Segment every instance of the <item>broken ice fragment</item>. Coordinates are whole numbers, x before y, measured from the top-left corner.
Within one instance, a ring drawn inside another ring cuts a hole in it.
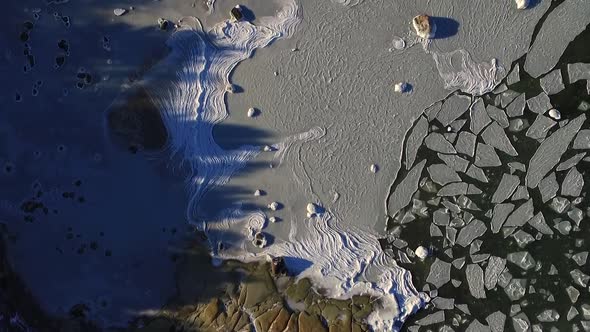
[[[449,298],[437,297],[432,300],[432,302],[436,308],[443,310],[452,310],[454,306],[454,298]]]
[[[551,95],[556,94],[563,90],[565,87],[563,81],[562,75],[560,69],[556,69],[546,75],[540,79],[540,85],[542,89],[547,95]]]
[[[569,78],[569,83],[571,84],[583,79],[590,80],[590,63],[577,63],[571,64],[571,63],[567,65],[568,76]]]
[[[443,323],[445,319],[445,315],[443,310],[430,314],[425,317],[421,319],[416,321],[416,325],[417,324],[421,326],[426,326],[434,324]]]
[[[467,194],[468,184],[464,182],[458,182],[460,183],[454,182],[456,183],[451,183],[446,185],[438,191],[437,196],[443,197],[454,196],[463,195]]]
[[[556,122],[545,116],[538,114],[533,124],[527,129],[526,136],[534,139],[538,139],[545,138],[548,132],[551,128],[557,124]]]
[[[403,82],[399,82],[394,85],[394,91],[400,93],[406,93],[411,92],[411,85],[407,83]]]
[[[427,39],[433,38],[436,32],[437,27],[429,16],[424,14],[413,17],[412,24],[416,33],[420,38]]]
[[[520,182],[518,176],[504,173],[501,180],[492,197],[491,203],[502,203],[511,196],[516,189]]]
[[[529,0],[515,0],[517,9],[522,10],[528,8],[529,4]]]
[[[475,102],[470,106],[470,128],[471,132],[475,134],[479,134],[491,121],[489,116],[485,109],[485,106],[482,98],[477,98]]]
[[[429,173],[431,178],[434,182],[444,186],[445,185],[452,182],[460,182],[461,180],[457,173],[445,164],[433,164],[427,168],[428,173]]]
[[[472,178],[481,182],[487,183],[488,181],[484,171],[480,168],[472,164],[471,164],[465,174]]]
[[[470,105],[470,98],[466,96],[462,95],[455,94],[446,99],[442,106],[441,110],[436,117],[443,126],[448,126],[452,122],[458,118],[467,111]]]
[[[458,231],[454,228],[450,227],[446,227],[446,229],[445,238],[452,244],[450,245],[454,245],[455,243],[457,232]]]
[[[565,220],[566,221],[562,221],[556,224],[555,227],[562,235],[568,235],[570,232],[572,228],[571,224],[569,221]]]
[[[432,132],[424,140],[426,147],[433,151],[448,154],[455,154],[456,151],[450,142],[447,141],[441,133]]]
[[[570,274],[575,284],[582,287],[586,288],[588,285],[589,280],[590,282],[590,276],[587,275],[578,269],[575,269],[570,272]]]
[[[524,110],[526,102],[525,94],[523,92],[522,94],[513,100],[506,108],[506,112],[509,117],[514,117],[521,116],[524,114]]]
[[[590,149],[590,129],[583,129],[585,130],[580,130],[577,134],[574,140],[574,142],[572,146],[573,149]]]
[[[533,257],[526,251],[519,251],[521,252],[516,252],[508,254],[506,260],[518,266],[524,270],[526,271],[535,266],[535,261]]]
[[[553,232],[550,227],[549,227],[545,221],[543,214],[539,211],[534,217],[528,220],[529,224],[536,229],[541,233],[547,235],[551,235],[554,233]]]
[[[484,131],[482,135],[484,142],[505,153],[511,156],[518,156],[517,152],[506,135],[503,129],[496,122],[492,122]]]
[[[268,206],[268,208],[272,210],[272,211],[276,211],[276,210],[280,209],[281,206],[280,203],[276,202],[271,202]]]
[[[574,166],[575,166],[585,157],[586,153],[587,152],[583,152],[575,155],[565,161],[561,163],[557,166],[556,171],[561,171],[569,169]]]
[[[523,200],[529,199],[529,194],[528,190],[526,186],[519,185],[514,193],[511,198],[512,201]]]
[[[493,147],[486,144],[478,143],[475,158],[474,164],[480,168],[491,167],[496,167],[501,165],[501,162],[498,156]]]
[[[437,102],[430,106],[424,110],[424,113],[427,117],[428,121],[433,121],[436,117],[440,111],[442,107],[442,101],[437,101]]]
[[[508,216],[514,209],[515,205],[510,203],[505,203],[503,204],[498,204],[494,206],[492,219],[491,224],[491,229],[493,233],[498,233],[503,224]]]
[[[486,317],[486,321],[488,324],[492,332],[503,332],[506,319],[506,315],[500,311],[496,311]]]
[[[584,184],[584,180],[582,174],[578,171],[576,167],[569,170],[561,185],[561,194],[564,196],[571,196],[576,197],[580,195]]]
[[[534,200],[530,199],[518,207],[507,219],[504,225],[506,227],[519,227],[524,225],[527,221],[533,217],[533,213],[534,209],[533,205],[533,201]]]
[[[429,273],[427,277],[426,282],[434,285],[435,287],[440,288],[445,284],[450,281],[450,277],[451,263],[448,263],[436,258],[430,269]]]
[[[552,108],[551,104],[550,99],[546,93],[542,92],[540,94],[527,100],[527,105],[530,111],[531,111],[538,114],[543,114],[547,111]]]
[[[267,242],[265,235],[261,232],[257,232],[254,237],[253,241],[253,245],[259,248],[262,248],[266,246]]]
[[[418,164],[413,167],[408,173],[405,178],[401,181],[389,198],[388,205],[388,214],[391,216],[395,216],[401,209],[409,204],[415,191],[418,189],[418,183],[420,179],[421,174],[426,163],[425,159]]]
[[[498,123],[502,128],[507,128],[509,125],[508,118],[504,110],[503,110],[492,105],[487,105],[486,110],[491,119],[492,119]]]
[[[491,256],[489,259],[488,264],[485,271],[485,282],[484,282],[486,289],[490,290],[496,287],[497,282],[500,275],[504,269],[506,264],[506,260],[502,258],[494,256]]]
[[[455,144],[455,148],[458,153],[467,155],[473,157],[475,149],[477,136],[467,131],[463,131],[459,133],[457,141]]]
[[[527,282],[526,279],[513,278],[504,289],[504,291],[511,301],[515,301],[519,300],[525,295]]]
[[[448,166],[454,170],[458,172],[466,172],[467,168],[468,168],[469,163],[467,160],[456,155],[450,155],[438,153],[437,156]]]
[[[569,122],[566,126],[559,129],[543,141],[532,157],[529,162],[528,172],[526,176],[526,183],[529,188],[535,188],[541,180],[559,161],[569,144],[581,127],[587,117],[583,114]]]
[[[559,189],[559,186],[557,182],[555,172],[552,173],[540,181],[538,188],[541,195],[542,201],[544,203],[555,197]]]
[[[481,190],[476,186],[472,184],[469,184],[468,186],[467,193],[465,194],[470,195],[477,195],[482,194],[482,190]]]
[[[459,270],[462,269],[465,264],[466,260],[465,257],[460,257],[462,258],[458,258],[452,261],[452,263],[450,264],[454,265],[452,266]]]
[[[468,264],[465,273],[471,295],[475,298],[480,299],[486,298],[484,286],[484,273],[481,267],[477,264]]]
[[[412,129],[406,141],[405,153],[406,169],[407,171],[413,166],[417,153],[418,149],[422,143],[424,139],[428,133],[428,122],[424,116],[421,116],[416,123]]]
[[[538,314],[536,319],[540,322],[555,322],[559,320],[560,316],[558,312],[552,309],[547,309]]]
[[[466,247],[471,244],[472,241],[481,236],[487,231],[487,227],[481,220],[475,219],[466,226],[461,229],[457,237],[456,243],[462,247]]]

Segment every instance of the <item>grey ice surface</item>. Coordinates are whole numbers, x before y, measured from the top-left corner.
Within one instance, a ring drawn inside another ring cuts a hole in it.
[[[520,182],[519,177],[515,175],[504,173],[492,197],[491,202],[494,203],[501,203],[508,199],[513,193],[516,189]]]
[[[423,160],[412,168],[404,179],[400,183],[396,188],[389,198],[388,205],[388,214],[392,216],[396,215],[399,211],[401,209],[409,204],[414,193],[417,190],[419,181],[424,167],[426,163],[426,160]]]
[[[454,170],[458,172],[466,172],[467,168],[468,168],[469,163],[470,162],[465,159],[456,155],[450,155],[438,153],[438,157],[448,166]]]
[[[463,95],[455,94],[446,99],[443,104],[441,109],[438,113],[436,117],[443,126],[446,126],[459,117],[468,110],[471,101],[469,97]]]
[[[494,233],[498,233],[505,221],[508,216],[514,209],[515,205],[511,203],[505,203],[501,204],[496,204],[493,209],[493,214],[491,222],[491,231]]]
[[[489,327],[483,324],[476,319],[474,319],[468,326],[465,331],[468,332],[487,332],[491,331]]]
[[[405,151],[406,155],[405,156],[406,170],[408,170],[413,166],[417,153],[419,147],[428,133],[428,121],[424,116],[420,116],[420,117],[416,123],[413,127],[406,141]]]
[[[578,197],[582,190],[584,184],[584,180],[582,174],[578,171],[576,167],[572,167],[568,172],[562,183],[561,188],[561,195],[565,196],[569,196]]]
[[[497,282],[500,275],[504,269],[506,264],[506,259],[499,257],[495,256],[491,256],[486,267],[485,272],[485,279],[484,283],[486,289],[490,290],[496,287]]]
[[[519,227],[523,225],[530,219],[533,217],[534,206],[533,205],[533,201],[534,200],[530,199],[524,203],[514,210],[514,212],[509,216],[504,224],[505,227]]]
[[[483,141],[501,151],[511,156],[518,156],[517,152],[508,138],[506,134],[500,125],[493,121],[484,131],[482,134]]]
[[[506,260],[518,266],[522,269],[524,270],[528,270],[535,266],[535,261],[533,257],[526,251],[519,251],[521,252],[508,253]]]
[[[565,127],[560,128],[543,141],[537,149],[529,162],[528,172],[526,176],[526,183],[529,188],[535,188],[541,180],[559,161],[562,155],[566,150],[569,144],[581,127],[587,117],[583,114],[569,122]]]
[[[540,181],[538,187],[539,191],[541,195],[542,202],[544,203],[555,197],[559,189],[559,185],[557,181],[555,172],[552,172],[547,176]]]
[[[568,76],[569,78],[569,83],[571,84],[583,79],[588,80],[590,80],[590,63],[571,63],[567,65]]]
[[[559,164],[556,168],[556,171],[560,171],[567,170],[575,166],[585,157],[586,153],[587,152],[582,152],[573,156]]]
[[[502,164],[494,148],[486,144],[478,143],[475,158],[474,164],[480,168],[491,167],[496,167]]]
[[[427,277],[426,282],[434,285],[435,287],[440,288],[445,284],[450,281],[451,263],[448,263],[436,258],[434,263],[431,265],[429,273]]]
[[[477,98],[470,108],[470,129],[473,134],[478,134],[492,121],[489,116],[485,109],[485,105],[483,99]]]
[[[590,21],[590,3],[586,0],[570,0],[564,2],[552,11],[545,20],[526,58],[524,66],[524,70],[533,77],[536,78],[549,71],[555,66],[568,45],[577,35],[583,31]]]
[[[590,129],[583,129],[578,132],[574,140],[574,142],[572,146],[573,149],[590,149]]]
[[[490,118],[495,121],[503,128],[507,128],[509,125],[508,118],[505,111],[497,107],[492,105],[487,105],[486,110]]]
[[[503,332],[504,330],[505,323],[506,319],[506,315],[500,311],[496,311],[486,317],[486,321],[488,324],[492,332]]]
[[[533,139],[538,139],[545,138],[548,132],[551,128],[558,123],[550,118],[543,115],[539,114],[533,123],[528,129],[525,135]]]
[[[452,154],[456,153],[456,151],[450,142],[446,140],[442,134],[436,132],[432,132],[425,138],[424,142],[427,148],[436,152],[447,154]]]
[[[552,229],[548,226],[542,213],[543,212],[538,212],[534,217],[528,220],[529,224],[536,229],[541,233],[547,235],[552,235],[553,233]]]
[[[562,75],[560,69],[555,69],[540,79],[540,85],[542,89],[547,95],[551,95],[556,94],[563,90],[565,87],[563,81]]]
[[[467,170],[465,174],[472,178],[481,182],[487,183],[488,179],[484,171],[480,168],[472,164],[471,164]]]
[[[526,97],[524,93],[522,93],[509,104],[506,108],[506,110],[507,116],[512,117],[522,116],[524,113],[524,111],[526,103]]]
[[[465,271],[466,277],[471,295],[475,298],[480,299],[486,298],[486,295],[484,287],[484,273],[481,267],[477,264],[468,264]]]
[[[467,155],[473,158],[476,142],[477,136],[472,133],[465,131],[463,131],[458,134],[457,140],[455,144],[455,148],[458,153]]]
[[[439,184],[443,186],[449,183],[454,182],[459,182],[462,180],[457,173],[452,169],[448,166],[444,164],[434,164],[427,167],[427,170],[430,175],[430,177],[434,182]]]
[[[466,247],[470,245],[472,241],[481,236],[487,231],[487,227],[481,220],[475,219],[468,224],[459,231],[456,242],[457,244],[463,246],[461,247]]]
[[[550,98],[548,96],[545,92],[541,92],[540,94],[527,100],[527,105],[530,111],[531,111],[538,114],[542,114],[552,108],[551,101],[550,103]]]

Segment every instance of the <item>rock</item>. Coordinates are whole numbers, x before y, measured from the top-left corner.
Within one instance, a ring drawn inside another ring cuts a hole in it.
[[[127,10],[122,8],[117,8],[113,10],[114,15],[117,16],[121,16],[127,13]]]
[[[468,184],[464,182],[455,182],[446,185],[438,191],[437,196],[445,197],[452,196],[456,196],[463,195],[467,194],[468,186]]]
[[[450,155],[439,153],[437,153],[437,156],[448,166],[452,169],[458,172],[466,172],[468,167],[469,163],[467,160],[456,155]]]
[[[556,224],[555,227],[562,235],[568,235],[570,232],[572,228],[571,224],[570,222],[566,220],[567,221],[562,221]]]
[[[272,223],[276,223],[278,220],[278,218],[273,216],[271,218],[270,216],[268,220]]]
[[[435,285],[435,287],[440,288],[450,280],[450,276],[451,264],[443,261],[437,258],[436,257],[435,261],[430,268],[430,270],[426,280],[429,283]]]
[[[528,170],[525,181],[529,188],[535,188],[543,178],[559,161],[562,155],[566,150],[569,144],[581,127],[587,117],[583,114],[569,122],[566,126],[559,129],[543,141],[530,160]]]
[[[271,272],[273,276],[275,276],[286,275],[288,271],[287,270],[284,258],[282,257],[273,257],[271,261]]]
[[[486,267],[485,274],[484,284],[486,289],[490,290],[496,287],[497,282],[500,275],[504,269],[506,264],[506,260],[502,258],[494,256],[491,256]]]
[[[566,160],[558,165],[556,169],[557,172],[570,169],[571,168],[575,166],[585,157],[586,153],[587,152],[583,152],[575,155]]]
[[[465,331],[468,332],[487,332],[491,331],[490,327],[487,326],[481,323],[476,319],[474,319],[470,324]]]
[[[561,114],[557,109],[553,108],[551,109],[550,109],[548,113],[549,117],[550,117],[555,120],[560,120],[561,118]]]
[[[455,144],[455,148],[458,153],[467,155],[473,157],[475,149],[476,143],[476,135],[466,131],[461,131],[458,135],[457,141]]]
[[[230,15],[233,20],[238,21],[242,19],[243,17],[242,11],[240,5],[237,5],[230,10]]]
[[[458,258],[452,261],[452,266],[459,270],[462,269],[465,264],[466,259],[464,258],[466,257],[460,257],[462,258]]]
[[[428,15],[423,14],[417,16],[412,19],[412,24],[417,35],[421,38],[425,39],[429,39],[434,37],[436,32],[436,26]]]
[[[271,202],[268,206],[268,208],[272,210],[273,211],[275,211],[281,208],[281,207],[280,203],[279,203],[275,201],[276,202]]]
[[[169,25],[169,21],[163,18],[158,18],[157,23],[161,31],[162,30],[167,30]]]
[[[486,297],[484,286],[484,273],[481,267],[477,264],[468,264],[465,273],[471,295],[477,299],[482,299]]]
[[[513,234],[513,237],[516,241],[519,247],[523,248],[524,247],[535,240],[533,236],[529,234],[522,230],[518,230],[517,232]]]
[[[581,312],[581,313],[584,319],[589,320],[590,320],[590,305],[588,304],[583,304],[580,306]]]
[[[247,116],[251,118],[256,116],[257,114],[257,113],[256,109],[253,108],[249,108],[247,112]]]
[[[263,151],[268,152],[274,151],[274,148],[272,146],[266,145],[263,147]]]
[[[369,167],[370,172],[374,173],[378,172],[379,169],[377,165],[375,164],[370,165],[370,169]]]
[[[400,93],[406,93],[411,92],[411,85],[407,83],[403,82],[399,82],[394,85],[394,91]]]
[[[515,0],[517,8],[517,9],[522,10],[528,8],[529,4],[529,0]]]
[[[317,315],[310,315],[304,312],[299,313],[298,321],[299,331],[303,332],[306,331],[322,332],[327,331],[326,329]]]
[[[306,207],[307,217],[310,218],[317,216],[324,212],[324,209],[320,206],[318,204],[312,203],[308,203]]]
[[[443,310],[452,310],[454,306],[454,298],[449,298],[437,297],[430,301],[434,304],[435,308],[437,308]]]
[[[526,186],[519,185],[514,193],[511,198],[512,201],[523,200],[528,200],[530,197],[528,190]]]
[[[427,160],[423,160],[412,168],[405,177],[396,188],[389,198],[388,205],[388,215],[395,216],[401,209],[409,204],[412,198],[412,196],[418,188],[418,184],[424,167]]]
[[[261,232],[257,232],[254,237],[253,244],[255,246],[259,248],[262,248],[266,246],[267,242],[266,236]]]
[[[559,214],[561,214],[570,206],[570,202],[566,198],[560,197],[554,197],[550,205],[551,209]]]
[[[553,95],[558,93],[565,88],[563,81],[562,75],[560,69],[556,69],[551,72],[540,79],[540,84],[543,91],[548,95]]]
[[[523,93],[522,93],[511,102],[506,108],[506,112],[509,117],[514,117],[521,116],[524,114],[524,110],[526,102],[525,94]]]
[[[416,248],[415,252],[416,256],[422,260],[424,260],[427,256],[428,258],[429,253],[428,249],[422,246],[420,246]]]

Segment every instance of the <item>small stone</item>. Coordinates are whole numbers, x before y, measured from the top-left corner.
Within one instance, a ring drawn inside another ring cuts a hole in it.
[[[257,189],[256,191],[255,189],[254,196],[261,196],[265,195],[265,192],[263,190]]]
[[[285,275],[287,274],[287,270],[284,258],[282,257],[273,257],[271,261],[271,272],[273,276]]]
[[[379,168],[378,165],[374,164],[370,165],[370,168],[369,168],[372,173],[374,173],[378,172]]]
[[[322,208],[318,205],[314,203],[308,203],[306,207],[307,215],[308,218],[311,218],[317,216],[323,212],[323,208]]]
[[[240,5],[237,5],[231,9],[230,14],[231,18],[236,21],[242,20],[243,16]]]
[[[549,117],[550,117],[555,120],[560,120],[561,118],[561,114],[557,109],[553,108],[551,109],[550,109],[548,113]]]
[[[416,33],[420,37],[425,39],[429,39],[434,37],[436,31],[436,27],[428,15],[419,15],[413,18],[412,23]]]
[[[274,217],[270,217],[269,220],[271,223],[276,223],[278,220],[278,218],[273,216]]]
[[[278,210],[280,208],[280,204],[277,202],[272,202],[268,205],[268,209],[269,208],[274,211]]]
[[[261,232],[257,232],[254,237],[253,244],[254,245],[259,248],[262,248],[266,246],[267,242],[265,235]]]
[[[127,10],[122,8],[117,8],[113,10],[115,16],[121,16],[127,13]]]
[[[427,277],[426,282],[433,284],[435,287],[440,288],[450,280],[451,263],[448,263],[436,258],[430,269],[429,273]]]
[[[270,152],[274,150],[273,147],[269,146],[270,145],[266,145],[263,147],[263,151],[268,152]]]
[[[403,82],[399,82],[394,85],[394,91],[400,93],[406,93],[411,92],[411,85],[407,83]]]
[[[247,116],[251,118],[256,116],[257,114],[257,110],[253,108],[249,108],[247,112]]]
[[[166,30],[168,29],[169,21],[163,18],[158,18],[157,22],[160,29],[161,30]]]
[[[422,246],[420,246],[416,248],[415,252],[416,256],[422,260],[424,260],[427,256],[428,258],[429,253],[428,249]]]
[[[566,292],[572,303],[576,303],[580,295],[580,291],[571,285],[566,288]]]
[[[552,309],[547,309],[537,315],[537,318],[539,322],[555,322],[559,320],[560,316],[558,312]]]

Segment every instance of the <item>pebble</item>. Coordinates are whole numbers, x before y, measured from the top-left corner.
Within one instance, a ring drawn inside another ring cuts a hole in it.
[[[403,93],[410,92],[410,85],[404,82],[399,82],[401,83],[396,83],[394,86],[394,91],[399,93]]]
[[[266,238],[262,232],[257,232],[254,237],[253,244],[257,247],[262,248],[266,246],[267,242]]]
[[[561,118],[561,114],[557,109],[553,108],[551,109],[550,109],[548,113],[550,117],[554,119],[555,120],[560,120]]]
[[[247,112],[247,116],[251,118],[256,116],[257,114],[256,109],[252,108],[249,108]]]
[[[415,252],[416,256],[422,260],[429,256],[427,255],[429,254],[428,249],[422,246],[420,246],[416,248]]]
[[[421,14],[413,18],[412,23],[414,29],[418,36],[425,39],[429,39],[434,37],[436,31],[436,27],[428,15]]]
[[[268,206],[271,210],[275,211],[279,209],[280,205],[278,202],[273,202],[268,205]]]

